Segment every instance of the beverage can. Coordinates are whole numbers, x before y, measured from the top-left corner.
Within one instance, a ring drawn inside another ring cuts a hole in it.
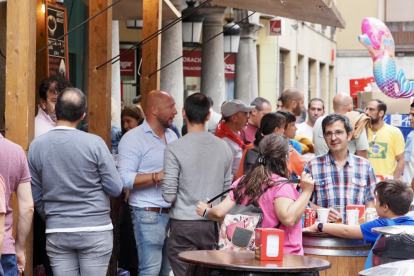
[[[315,223],[316,211],[312,209],[306,209],[305,212],[305,227],[309,227],[313,225]]]

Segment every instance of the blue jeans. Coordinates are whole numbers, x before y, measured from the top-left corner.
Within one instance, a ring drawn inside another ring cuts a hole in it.
[[[108,231],[86,232],[60,233],[54,233],[46,234],[46,250],[49,257],[54,276],[106,275],[110,258],[112,253],[113,241],[113,236],[112,229]]]
[[[169,276],[171,269],[166,250],[166,238],[165,231],[169,218],[168,214],[157,213],[150,211],[146,211],[140,208],[130,206],[135,238],[137,245],[139,264],[139,276]]]
[[[6,276],[17,276],[19,275],[18,271],[16,255],[12,254],[4,254],[2,255],[1,256],[1,265],[4,271],[4,274]],[[0,273],[0,275],[3,275],[3,274]]]

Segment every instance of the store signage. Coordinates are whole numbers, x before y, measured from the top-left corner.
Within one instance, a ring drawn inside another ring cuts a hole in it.
[[[202,52],[203,51],[194,51],[185,55],[183,58],[183,67],[184,77],[201,77]],[[235,53],[225,53],[224,56],[224,64],[225,78],[234,78],[235,66]],[[184,49],[183,54],[184,54],[188,51]]]
[[[120,62],[120,70],[121,76],[135,76],[135,62],[136,60],[135,55],[136,51],[134,50],[130,51],[128,54],[124,55],[122,54],[129,50],[127,49],[120,49],[120,57],[121,55]]]
[[[275,20],[269,20],[269,26],[268,31],[269,29],[269,35],[274,35],[278,36],[279,35],[283,35],[283,25],[284,25],[282,20],[278,19],[273,19]]]
[[[350,93],[351,97],[356,98],[358,97],[357,92],[362,92],[366,91],[364,89],[369,83],[374,82],[375,82],[375,80],[372,76],[368,78],[354,79],[350,79]]]
[[[68,36],[61,38],[67,31],[66,8],[65,6],[53,4],[46,1],[46,34],[47,44],[52,44],[48,47],[47,62],[47,70],[48,75],[60,75],[69,78],[68,50]]]

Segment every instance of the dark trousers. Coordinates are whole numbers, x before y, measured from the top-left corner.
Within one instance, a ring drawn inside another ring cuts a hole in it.
[[[167,243],[167,252],[171,267],[175,276],[185,276],[188,264],[179,260],[177,255],[182,252],[200,250],[212,250],[216,242],[214,226],[214,221],[194,221],[178,220],[170,219],[169,226],[170,224],[170,234]]]

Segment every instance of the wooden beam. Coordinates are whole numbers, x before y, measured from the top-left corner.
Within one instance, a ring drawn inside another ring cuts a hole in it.
[[[107,10],[89,22],[89,72],[88,95],[88,128],[89,132],[98,135],[105,141],[109,149],[111,146],[110,140],[111,130],[111,62],[96,71],[96,67],[110,59],[112,56],[112,9]],[[99,12],[112,3],[112,0],[91,0],[89,3],[89,16],[92,16]]]
[[[161,35],[158,35],[142,47],[142,75],[141,84],[142,106],[145,112],[146,100],[147,94],[153,90],[160,90],[160,72],[158,72],[149,77],[153,73],[161,67]],[[143,38],[148,37],[162,28],[162,0],[144,0],[143,7]]]
[[[6,62],[6,97],[5,134],[8,139],[20,145],[27,152],[34,135],[35,76],[36,64],[36,1],[7,1],[7,28],[6,35],[7,39]],[[28,239],[26,249],[26,265],[25,269],[26,275],[32,276],[33,270],[33,238],[31,233]],[[16,199],[14,195],[11,201],[11,205],[14,210],[14,225],[17,224],[18,211]]]

